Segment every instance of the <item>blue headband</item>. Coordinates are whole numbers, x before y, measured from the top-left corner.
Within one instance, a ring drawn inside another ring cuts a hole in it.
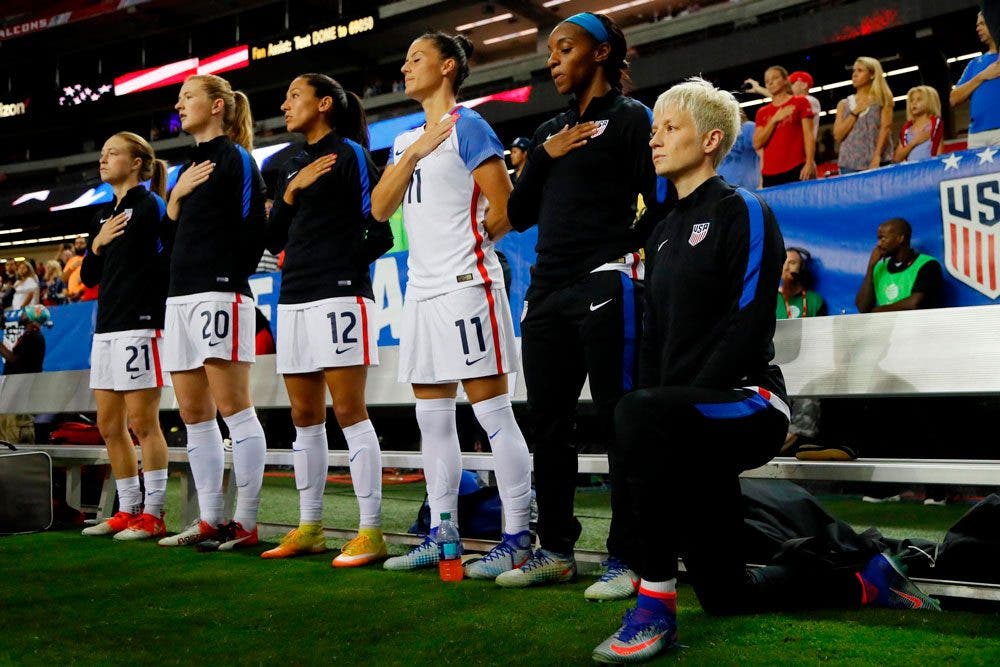
[[[604,43],[609,41],[609,34],[603,23],[593,13],[578,13],[564,20],[564,22],[573,23],[581,27],[586,31],[599,43]]]

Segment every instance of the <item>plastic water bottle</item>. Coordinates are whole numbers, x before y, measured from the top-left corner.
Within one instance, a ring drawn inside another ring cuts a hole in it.
[[[462,563],[462,544],[457,525],[452,521],[450,512],[444,512],[440,514],[441,522],[438,528],[437,537],[439,552],[439,574],[442,581],[452,582],[462,580],[464,576],[464,571]]]

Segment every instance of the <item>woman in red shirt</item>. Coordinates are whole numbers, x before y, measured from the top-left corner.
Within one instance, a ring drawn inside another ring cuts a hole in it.
[[[771,102],[758,110],[755,119],[756,127],[753,139],[755,149],[763,149],[762,182],[764,187],[813,178],[816,174],[815,145],[813,130],[814,114],[806,98],[792,96],[787,71],[779,66],[771,66],[765,72],[765,86],[772,98]]]

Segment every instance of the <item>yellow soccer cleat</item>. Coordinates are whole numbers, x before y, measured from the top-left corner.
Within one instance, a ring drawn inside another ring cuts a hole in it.
[[[304,524],[292,530],[283,538],[278,546],[262,553],[261,557],[267,559],[280,559],[325,552],[327,550],[325,538],[322,527],[317,524]]]
[[[360,528],[356,537],[349,541],[342,547],[341,552],[330,564],[334,567],[359,567],[387,557],[387,547],[380,528]]]

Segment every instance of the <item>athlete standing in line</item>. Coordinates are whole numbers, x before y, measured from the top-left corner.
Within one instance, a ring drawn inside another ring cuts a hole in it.
[[[683,553],[686,570],[704,611],[711,614],[737,614],[811,607],[851,608],[869,604],[902,609],[939,609],[938,604],[913,585],[887,555],[877,554],[858,570],[794,565],[748,569],[740,547],[744,508],[738,474],[771,461],[782,446],[790,417],[781,369],[773,365],[775,318],[774,291],[785,256],[783,240],[773,213],[755,193],[731,187],[715,172],[740,130],[739,106],[733,95],[695,77],[666,91],[656,102],[651,149],[656,172],[674,183],[680,200],[648,238],[641,388],[623,397],[616,408],[616,431],[633,499],[638,542],[636,566],[641,578],[636,606],[625,613],[620,629],[593,650],[593,660],[608,663],[644,662],[673,645],[677,636],[676,576],[679,553]],[[689,501],[708,488],[713,495],[710,503]]]
[[[526,565],[497,578],[498,585],[515,587],[569,581],[577,574],[572,550],[582,528],[573,513],[578,454],[571,439],[577,402],[586,377],[597,409],[601,439],[608,444],[612,513],[605,574],[584,593],[589,600],[623,599],[635,593],[638,579],[631,568],[636,538],[631,521],[630,501],[613,435],[613,411],[620,396],[631,389],[636,375],[638,334],[642,317],[639,296],[644,268],[639,252],[650,228],[642,221],[659,219],[670,198],[666,181],[658,181],[648,157],[651,110],[621,93],[627,46],[620,28],[606,17],[584,12],[564,20],[550,33],[548,66],[559,93],[572,96],[567,110],[538,127],[528,149],[528,162],[509,200],[510,223],[520,232],[538,224],[537,255],[522,322],[522,349],[534,448],[539,537],[542,547]],[[642,194],[647,214],[636,223],[637,195]],[[494,239],[507,229],[487,225]]]
[[[484,229],[506,225],[507,200],[512,187],[504,163],[503,146],[487,123],[475,112],[457,104],[456,95],[468,73],[472,44],[464,37],[437,32],[424,34],[410,45],[403,68],[406,95],[422,103],[426,125],[397,136],[384,175],[372,194],[372,213],[377,220],[386,220],[402,202],[404,222],[410,246],[400,348],[399,381],[413,384],[431,515],[431,534],[408,554],[386,560],[386,569],[413,569],[438,563],[436,532],[442,511],[457,517],[461,459],[455,416],[457,385],[461,380],[478,420],[488,435],[496,461],[496,472],[505,521],[503,540],[483,558],[465,566],[468,577],[492,578],[523,563],[529,556],[530,453],[515,419],[508,394],[507,374],[515,370],[517,359],[512,319],[497,254]]]
[[[163,329],[169,257],[164,240],[166,166],[145,139],[130,132],[119,132],[104,142],[99,165],[101,180],[113,187],[114,199],[98,213],[88,250],[81,267],[81,280],[88,288],[100,285],[96,325],[92,345],[90,386],[95,392],[99,430],[106,444],[118,492],[120,509],[113,517],[81,531],[86,535],[112,535],[119,540],[136,540],[166,535],[163,514],[167,477],[167,447],[159,422],[160,395],[166,379],[160,363],[160,340]],[[140,487],[137,459],[129,428],[135,432],[141,446],[145,498]],[[150,180],[149,191],[139,183]]]
[[[182,170],[168,200],[167,216],[177,229],[171,259],[163,351],[163,368],[169,371],[187,434],[187,451],[198,495],[200,519],[179,534],[159,540],[159,545],[174,546],[208,542],[222,551],[258,544],[256,525],[266,450],[264,433],[250,398],[249,373],[254,357],[255,312],[248,281],[263,251],[265,183],[251,154],[253,124],[248,101],[243,92],[234,92],[227,81],[215,75],[194,75],[183,83],[176,106],[183,130],[197,140],[192,161]],[[233,521],[225,523],[222,485],[224,469],[223,439],[215,416],[218,410],[227,424],[233,444],[233,471],[238,490]]]
[[[282,108],[288,131],[303,133],[307,145],[283,166],[269,219],[268,248],[273,254],[286,251],[278,306],[277,369],[284,377],[297,436],[292,448],[296,483],[300,496],[300,526],[287,534],[279,546],[261,554],[265,558],[280,558],[326,551],[322,524],[323,494],[329,468],[325,392],[331,392],[334,414],[348,444],[351,476],[361,515],[358,536],[348,542],[332,563],[336,567],[361,566],[387,554],[380,525],[382,468],[378,437],[366,411],[365,390],[368,367],[378,364],[377,329],[370,320],[375,306],[369,271],[370,256],[365,256],[364,242],[371,209],[371,189],[378,181],[379,172],[368,153],[367,121],[360,100],[333,79],[323,74],[303,74],[291,81]],[[389,234],[389,242],[381,251],[391,248],[391,233],[385,223],[373,223]]]

